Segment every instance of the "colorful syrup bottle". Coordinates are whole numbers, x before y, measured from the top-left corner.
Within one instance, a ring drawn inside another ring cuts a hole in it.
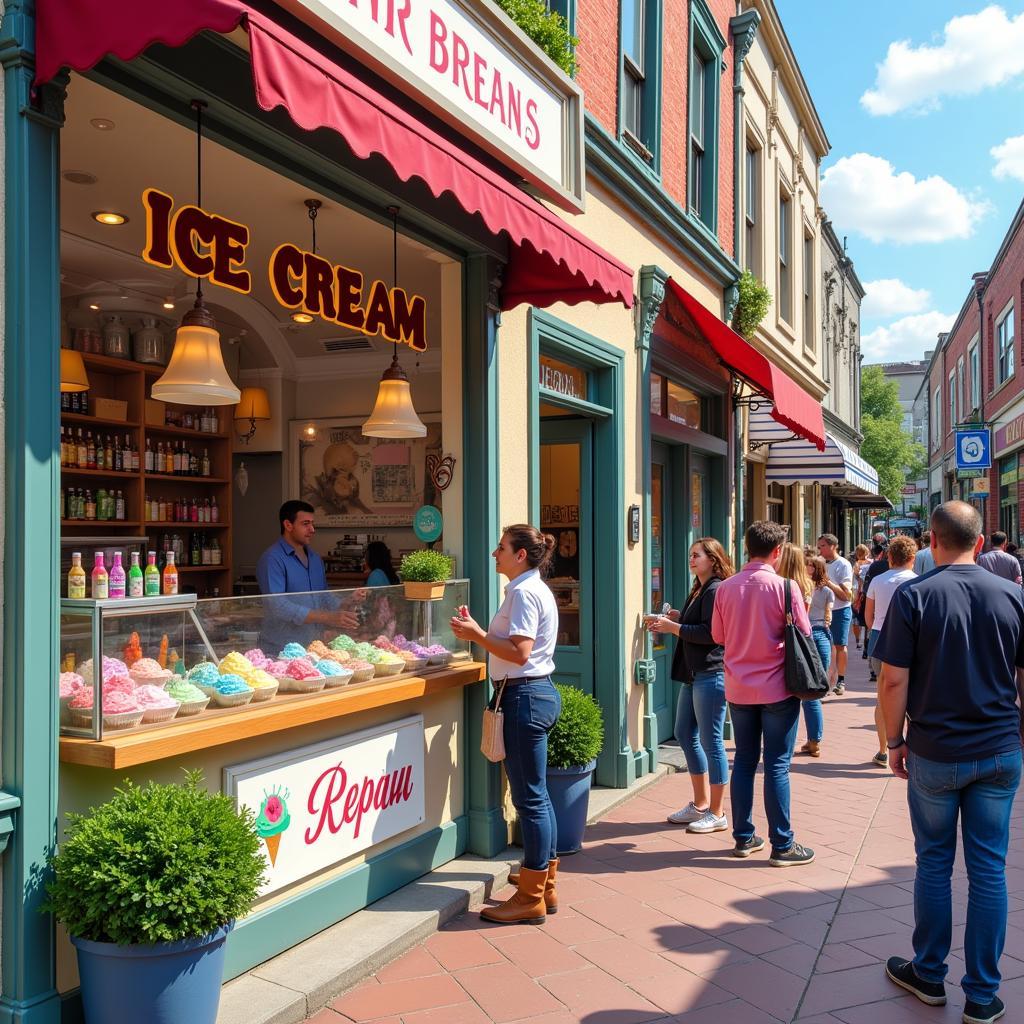
[[[174,550],[167,550],[166,555],[167,561],[163,571],[163,595],[176,595],[178,592],[178,572],[175,563]]]
[[[160,572],[156,563],[156,551],[148,551],[147,564],[144,573],[144,596],[148,597],[153,596],[159,596],[161,584]]]
[[[96,552],[94,558],[94,567],[91,574],[92,590],[91,596],[95,600],[101,600],[109,598],[109,577],[104,562],[103,552]]]
[[[144,597],[144,582],[143,573],[139,561],[139,551],[131,551],[131,564],[128,574],[128,579],[127,583],[128,591],[128,596],[132,598]]]
[[[113,564],[109,572],[108,582],[109,596],[112,599],[124,599],[126,596],[126,573],[122,565],[122,553],[116,550],[113,555]]]
[[[72,565],[68,575],[68,598],[73,599],[86,599],[86,574],[82,566],[82,556],[80,552],[72,552]]]

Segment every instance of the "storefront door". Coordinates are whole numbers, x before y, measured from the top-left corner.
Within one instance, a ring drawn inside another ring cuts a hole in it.
[[[594,645],[593,625],[594,607],[593,450],[591,421],[576,417],[542,418],[540,438],[540,484],[541,528],[556,538],[554,562],[548,580],[559,608],[558,643],[555,656],[558,681],[573,684],[592,696],[594,692]]]
[[[652,445],[651,536],[651,571],[649,604],[646,610],[659,613],[666,604],[678,607],[682,600],[682,592],[674,586],[677,568],[674,564],[673,542],[675,533],[672,511],[673,507],[673,479],[671,449],[665,445],[657,442]],[[657,719],[659,741],[671,736],[674,730],[674,689],[671,677],[671,666],[675,640],[662,634],[653,634],[653,656],[657,665],[653,697],[653,709]]]

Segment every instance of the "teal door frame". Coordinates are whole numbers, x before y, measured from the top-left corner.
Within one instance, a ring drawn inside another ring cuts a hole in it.
[[[662,465],[661,553],[662,587],[663,601],[680,608],[682,597],[675,584],[676,574],[680,571],[678,553],[675,548],[679,531],[673,519],[672,510],[677,504],[676,491],[680,475],[678,464],[677,450],[659,441],[651,441],[651,478],[652,569],[647,576],[644,611],[659,612],[660,608],[651,606],[652,575],[654,566],[653,549],[654,542],[653,531],[654,506],[653,465]],[[656,664],[656,674],[652,694],[652,711],[657,720],[657,738],[659,743],[673,735],[677,687],[671,677],[671,668],[676,640],[666,634],[659,645],[652,640],[651,652]]]
[[[545,312],[531,308],[528,319],[528,450],[530,454],[529,505],[533,522],[540,522],[539,448],[540,432],[539,406],[542,400],[591,419],[594,433],[594,490],[597,497],[594,509],[594,550],[603,554],[595,560],[594,588],[603,598],[595,604],[594,625],[595,698],[603,709],[606,741],[598,760],[596,779],[599,785],[619,788],[628,787],[646,770],[645,759],[630,746],[627,719],[627,675],[625,651],[621,636],[625,613],[625,494],[622,467],[624,463],[624,353],[613,346]],[[539,387],[539,360],[542,353],[586,369],[589,374],[588,400],[571,399]]]

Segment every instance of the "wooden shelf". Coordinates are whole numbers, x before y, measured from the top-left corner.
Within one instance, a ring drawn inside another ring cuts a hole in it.
[[[180,565],[176,566],[179,572],[189,572],[193,573],[206,572],[219,572],[231,569],[229,564],[223,563],[216,565],[203,565],[199,566],[187,565]]]
[[[138,479],[139,474],[135,472],[131,472],[101,469],[83,469],[65,466],[61,468],[62,475],[69,476],[77,476],[107,478],[132,479]]]
[[[175,723],[120,732],[108,730],[102,741],[69,737],[60,738],[60,758],[62,762],[117,770],[355,714],[368,710],[429,696],[482,681],[486,676],[486,666],[477,662],[464,662],[426,675],[384,679],[361,685],[325,690],[317,694],[282,694],[267,702],[236,709],[221,709],[205,712],[193,719],[179,719]]]
[[[184,485],[196,484],[209,485],[221,485],[229,483],[228,479],[222,478],[198,476],[190,476],[169,474],[163,473],[145,472],[142,474],[145,480],[166,481],[170,481]],[[138,475],[133,473],[132,476]]]
[[[140,521],[117,520],[81,519],[62,519],[60,523],[62,527],[94,527],[99,526],[105,528],[113,526],[120,528],[126,527],[135,528],[141,528],[142,524]]]
[[[147,521],[143,524],[148,528],[160,528],[175,527],[193,529],[205,529],[209,530],[224,529],[229,529],[231,524],[223,523],[197,523],[182,521],[174,521],[170,520],[158,521]]]
[[[136,421],[125,421],[103,418],[85,414],[65,412],[61,411],[61,422],[77,423],[84,425],[94,425],[130,429],[137,429],[140,424]]]
[[[100,354],[83,352],[81,354],[86,367],[92,367],[110,372],[124,374],[134,374],[146,365],[138,363],[132,360],[111,357]],[[159,367],[161,374],[165,368]]]
[[[229,440],[229,435],[222,433],[213,433],[170,425],[157,426],[146,423],[144,426],[147,433],[159,433],[177,437],[196,438],[205,438],[215,440]]]

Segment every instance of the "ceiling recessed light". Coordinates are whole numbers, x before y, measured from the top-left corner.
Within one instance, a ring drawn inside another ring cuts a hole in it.
[[[291,319],[296,323],[303,324],[308,324],[313,322],[314,318],[311,314],[304,312],[296,312],[291,315]]]
[[[125,224],[128,220],[128,216],[112,211],[97,211],[92,214],[93,219],[101,224],[109,226],[116,226]]]
[[[98,179],[95,175],[89,172],[80,170],[67,170],[62,175],[65,180],[71,183],[82,185],[92,185],[97,183]]]
[[[98,311],[101,307],[97,304],[95,303],[90,303],[88,308],[94,311]]]
[[[109,131],[115,129],[115,122],[108,118],[94,118],[89,121],[91,125],[98,130],[103,131]]]
[[[175,307],[175,303],[173,299],[169,296],[165,300],[162,305],[165,310],[173,310]]]

